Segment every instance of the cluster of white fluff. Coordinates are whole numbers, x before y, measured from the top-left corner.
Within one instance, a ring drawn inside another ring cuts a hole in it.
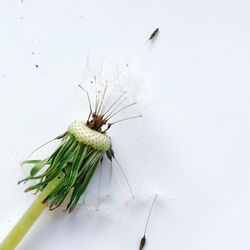
[[[143,89],[143,81],[141,75],[135,71],[131,65],[126,62],[120,62],[112,57],[106,56],[101,59],[97,60],[97,63],[90,61],[90,59],[87,60],[85,69],[83,75],[83,80],[81,84],[89,93],[91,101],[92,107],[95,107],[96,96],[99,97],[99,101],[103,95],[105,90],[105,95],[102,106],[107,109],[109,107],[122,95],[121,100],[126,97],[126,99],[121,107],[127,105],[131,103],[136,103],[140,105],[141,94]],[[116,117],[125,117],[126,111],[120,115]],[[131,110],[130,112],[127,114],[131,114]]]

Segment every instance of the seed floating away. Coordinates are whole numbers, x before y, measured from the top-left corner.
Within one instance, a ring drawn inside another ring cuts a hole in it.
[[[0,250],[10,250],[15,249],[45,209],[54,210],[67,201],[65,212],[66,211],[70,213],[76,208],[80,198],[85,192],[96,170],[102,163],[105,154],[111,162],[113,158],[120,168],[125,178],[132,196],[133,196],[132,190],[123,170],[115,157],[112,147],[112,142],[107,132],[112,126],[120,122],[141,117],[140,114],[127,117],[121,119],[113,120],[115,116],[135,105],[137,102],[126,103],[127,99],[125,96],[126,92],[122,92],[112,103],[108,102],[109,97],[107,94],[109,87],[108,81],[101,90],[96,88],[94,99],[82,85],[79,85],[86,95],[89,107],[89,114],[86,122],[81,120],[73,121],[69,126],[65,133],[44,144],[31,153],[23,163],[31,166],[30,175],[18,183],[33,181],[36,183],[26,188],[25,192],[34,191],[39,194],[35,200],[0,245]],[[30,159],[31,155],[36,151],[54,140],[60,141],[59,145],[52,154],[43,159]],[[98,79],[95,75],[90,82],[97,86]],[[150,36],[150,40],[154,38],[156,31]]]
[[[146,243],[146,234],[148,226],[149,221],[151,216],[152,211],[158,196],[158,194],[156,194],[153,201],[151,206],[150,209],[147,219],[144,231],[144,234],[140,242],[139,250],[141,250],[145,247]]]

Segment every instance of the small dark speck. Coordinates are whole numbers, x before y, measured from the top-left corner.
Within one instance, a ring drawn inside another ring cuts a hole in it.
[[[19,18],[23,20],[23,17],[21,17]]]
[[[39,65],[36,64],[35,67],[38,68],[39,68]]]
[[[150,35],[149,40],[151,40],[158,35],[159,31],[159,28],[158,28],[154,30],[154,32]]]
[[[83,18],[83,16],[80,16],[80,18]]]
[[[36,54],[34,53],[36,52],[32,52],[32,55]]]

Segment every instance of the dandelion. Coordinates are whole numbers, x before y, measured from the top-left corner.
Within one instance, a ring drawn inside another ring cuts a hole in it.
[[[117,160],[113,151],[111,137],[106,133],[110,128],[116,124],[124,121],[141,117],[141,113],[130,116],[119,118],[120,114],[136,105],[136,102],[130,102],[126,92],[121,84],[125,78],[130,76],[126,65],[122,72],[118,72],[119,77],[108,78],[101,61],[100,74],[92,74],[85,80],[84,84],[80,84],[79,87],[85,94],[88,102],[89,112],[86,121],[77,120],[72,122],[65,133],[44,144],[31,153],[23,163],[31,166],[30,175],[18,183],[33,181],[36,183],[26,188],[25,192],[33,191],[40,194],[5,239],[0,246],[0,250],[6,250],[15,249],[16,247],[26,234],[45,209],[54,210],[61,206],[67,198],[66,210],[70,213],[76,208],[80,198],[85,192],[93,176],[97,169],[102,163],[105,154],[109,160],[117,163],[124,176],[132,196],[133,192],[124,172]],[[60,140],[59,145],[52,154],[45,158],[40,160],[34,159],[30,160],[31,155],[36,151],[54,140]],[[92,86],[91,93],[85,88],[86,82]],[[156,32],[150,36],[150,40],[158,33]]]
[[[2,244],[0,249],[14,249],[34,221],[47,206],[51,210],[57,209],[64,201],[69,195],[69,201],[65,210],[71,213],[76,206],[80,198],[85,191],[96,170],[101,163],[105,154],[112,161],[114,158],[116,160],[112,146],[111,138],[107,135],[107,131],[115,124],[125,120],[142,116],[138,115],[118,120],[111,122],[111,119],[123,111],[136,104],[135,102],[124,105],[125,99],[125,91],[110,105],[105,105],[105,96],[107,91],[108,85],[101,91],[97,90],[94,107],[91,101],[88,92],[80,85],[78,86],[86,93],[89,103],[89,107],[90,111],[86,122],[82,121],[75,121],[70,124],[66,132],[62,135],[55,138],[57,140],[61,140],[60,144],[54,152],[47,158],[40,160],[26,160],[22,163],[33,165],[30,171],[30,175],[18,183],[34,180],[39,182],[27,188],[25,192],[31,191],[42,192],[35,202],[11,233],[11,236],[6,239]],[[41,170],[46,167],[46,170],[41,174]],[[95,77],[94,81],[98,81]]]

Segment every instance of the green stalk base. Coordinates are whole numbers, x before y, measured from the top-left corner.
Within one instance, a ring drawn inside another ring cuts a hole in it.
[[[0,245],[0,250],[11,250],[15,249],[20,242],[28,232],[33,225],[43,212],[46,208],[46,205],[42,203],[42,202],[55,187],[60,183],[63,178],[63,175],[61,175],[56,178],[50,182],[35,200],[21,218],[11,231],[9,233]]]

